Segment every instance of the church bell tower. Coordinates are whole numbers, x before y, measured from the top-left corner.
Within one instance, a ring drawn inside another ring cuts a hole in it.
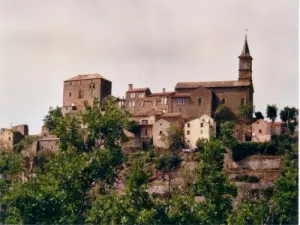
[[[239,57],[239,76],[238,80],[241,81],[245,81],[252,82],[252,61],[253,59],[251,55],[250,54],[249,48],[247,40],[247,33],[245,36],[245,40],[242,52],[240,56]]]

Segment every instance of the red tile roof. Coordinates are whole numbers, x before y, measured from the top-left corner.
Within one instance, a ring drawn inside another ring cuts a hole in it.
[[[190,93],[177,93],[179,92],[175,93],[176,94],[172,96],[174,97],[190,97]]]
[[[196,88],[200,86],[207,87],[205,88],[222,87],[239,87],[248,86],[252,83],[251,82],[233,81],[210,81],[208,82],[178,82],[176,85],[175,89],[181,89]]]
[[[108,80],[106,79],[101,75],[99,74],[84,74],[82,75],[80,74],[72,78],[65,80],[65,82],[68,81],[85,80],[92,79],[103,79]]]
[[[149,90],[150,92],[150,89],[148,88],[134,88],[136,89],[127,90],[127,93],[138,92],[143,92]]]
[[[161,96],[172,95],[176,92],[163,92],[159,93],[153,93],[149,96],[151,97],[152,96]]]
[[[177,117],[181,117],[181,113],[168,113],[163,115],[162,114],[161,118],[170,118]]]

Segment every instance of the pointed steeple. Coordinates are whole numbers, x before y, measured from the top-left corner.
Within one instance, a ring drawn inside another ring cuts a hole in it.
[[[247,31],[246,29],[245,39],[243,49],[241,54],[239,57],[239,76],[238,80],[241,81],[251,81],[252,79],[252,61],[253,59],[251,55],[250,54],[249,48],[247,40]]]
[[[242,52],[240,56],[243,56],[241,57],[246,56],[251,56],[250,53],[248,44],[247,39],[247,30],[246,28],[245,39],[244,44]]]

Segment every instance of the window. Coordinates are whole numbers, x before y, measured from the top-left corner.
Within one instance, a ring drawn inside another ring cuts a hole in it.
[[[83,98],[83,91],[81,89],[79,92],[79,98]]]
[[[145,129],[145,134],[147,137],[147,129]]]
[[[132,105],[132,107],[135,107],[135,102],[133,100]]]
[[[187,131],[187,135],[190,135],[190,131]]]
[[[11,137],[9,137],[8,140],[11,141]]]
[[[135,98],[135,93],[131,93],[130,96],[130,98]]]
[[[160,126],[162,126],[162,123],[160,123]]]
[[[144,102],[142,100],[140,103],[140,106],[144,106]]]
[[[162,135],[162,131],[160,131],[159,134]]]
[[[259,131],[260,135],[262,132],[262,130],[260,128]]]
[[[71,97],[71,92],[69,92],[69,97]]]
[[[158,100],[154,99],[153,104],[153,106],[156,106],[157,101]]]
[[[144,93],[139,93],[139,98],[143,98],[144,97]]]
[[[244,98],[242,98],[241,101],[241,106],[244,106]]]
[[[200,96],[198,99],[198,105],[199,107],[202,103],[202,98]]]
[[[188,103],[188,99],[186,98],[177,98],[176,101],[177,104],[184,104]]]
[[[203,123],[201,123],[200,125],[201,129],[203,127]]]
[[[221,100],[222,104],[225,104],[225,99],[224,98]]]
[[[166,104],[165,105],[167,104],[167,99],[168,98],[164,97],[162,99],[162,104]]]
[[[129,103],[129,107],[133,106],[132,105],[130,101]]]
[[[203,134],[203,130],[200,130],[200,134]]]
[[[92,83],[92,88],[95,89],[95,83]]]
[[[190,123],[187,123],[187,127],[190,128]]]

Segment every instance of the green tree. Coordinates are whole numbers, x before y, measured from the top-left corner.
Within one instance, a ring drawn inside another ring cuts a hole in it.
[[[278,109],[276,105],[272,104],[274,105],[269,105],[267,106],[267,110],[266,115],[267,113],[267,118],[269,118],[273,122],[275,121],[277,117],[277,113]]]
[[[235,120],[235,116],[230,109],[230,108],[223,104],[220,104],[217,108],[214,114],[214,120],[218,123],[222,123],[226,121],[231,121]]]
[[[207,143],[207,139],[198,138],[198,140],[196,142],[196,147],[197,151],[203,151],[206,143]]]
[[[298,112],[296,108],[294,107],[285,107],[284,109],[280,111],[280,117],[283,123],[288,127],[292,134],[294,133],[295,128],[298,123],[296,116],[297,116]]]
[[[251,119],[253,114],[253,105],[251,104],[247,104],[245,105],[240,107],[239,110],[239,117],[243,120],[244,120],[246,124],[251,123]]]
[[[231,212],[232,208],[232,198],[236,196],[237,194],[236,188],[229,181],[227,177],[223,172],[224,150],[222,147],[222,143],[218,140],[214,140],[207,143],[204,150],[203,157],[203,161],[199,165],[196,172],[197,173],[196,178],[194,185],[194,193],[198,195],[199,194],[205,198],[205,201],[201,204],[203,209],[201,217],[205,220],[205,224],[222,224],[226,222],[227,218]]]
[[[28,224],[35,224],[80,223],[84,222],[85,215],[90,206],[92,200],[89,193],[97,184],[105,189],[113,184],[115,180],[118,167],[123,163],[123,156],[119,142],[122,136],[123,129],[126,125],[127,115],[113,106],[109,105],[105,107],[106,111],[103,115],[99,113],[99,108],[95,103],[92,107],[86,106],[86,111],[74,116],[55,117],[50,121],[55,121],[52,130],[61,140],[61,149],[51,158],[46,162],[42,169],[38,169],[36,173],[36,178],[31,178],[28,182],[12,184],[6,194],[3,196],[4,204],[8,206],[7,214],[4,223],[13,223],[18,222]]]
[[[291,160],[293,161],[288,162],[286,167],[280,179],[275,182],[274,193],[272,200],[274,204],[274,208],[276,216],[280,224],[297,224],[298,218],[298,167],[295,160]]]
[[[174,151],[179,149],[183,146],[183,142],[184,132],[182,128],[178,125],[171,124],[169,128],[167,130],[167,135],[162,137],[162,141],[163,139],[169,147],[170,150]]]
[[[171,182],[172,178],[171,174],[173,170],[175,170],[179,166],[181,162],[181,158],[179,156],[175,155],[165,155],[161,157],[160,157],[156,165],[156,169],[160,171],[164,174],[167,174],[168,176],[168,193],[169,199],[171,196]]]
[[[263,114],[259,111],[257,112],[255,112],[255,116],[256,120],[263,119],[264,119],[264,118]]]
[[[237,141],[236,140],[233,136],[233,130],[235,126],[235,124],[234,123],[230,121],[227,121],[221,124],[220,135],[220,139],[225,147],[230,147],[234,146]]]
[[[228,224],[230,225],[243,224],[267,224],[271,221],[270,220],[269,206],[267,201],[263,199],[259,200],[245,200],[240,203],[237,209],[235,209],[229,217],[228,220]]]

